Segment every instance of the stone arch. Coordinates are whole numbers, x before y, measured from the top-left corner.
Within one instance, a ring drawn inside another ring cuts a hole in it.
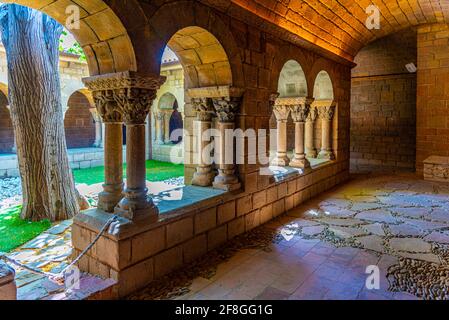
[[[14,144],[14,133],[12,121],[9,110],[8,93],[7,85],[0,82],[0,153],[9,153],[13,152]]]
[[[67,144],[67,148],[76,148],[91,147],[95,141],[95,123],[91,111],[93,107],[87,96],[80,91],[75,91],[70,97],[68,101],[68,108],[65,114],[64,122],[65,132]]]
[[[190,26],[177,31],[170,39],[167,44],[170,48],[178,57],[184,69],[185,79],[186,86],[190,88],[205,87],[228,85],[232,85],[232,72],[228,57],[223,47],[215,36],[203,28],[195,26]]]
[[[158,107],[159,110],[164,109],[173,110],[173,107],[176,102],[177,104],[177,100],[176,98],[172,93],[168,92],[167,92],[163,94],[159,100]]]
[[[186,88],[194,88],[203,86],[230,85],[243,88],[244,84],[243,69],[239,49],[230,30],[220,17],[208,7],[194,1],[179,1],[164,5],[155,12],[149,21],[154,37],[146,43],[146,48],[156,55],[155,59],[149,59],[148,63],[152,71],[157,73],[160,68],[162,55],[166,45],[170,47],[180,59],[181,63],[186,71]],[[215,81],[202,81],[207,74],[214,75]],[[185,47],[177,45],[183,43],[185,39]],[[186,42],[189,41],[190,47]],[[212,57],[209,53],[213,53]]]
[[[315,100],[333,100],[334,98],[334,94],[333,83],[330,76],[329,75],[326,70],[321,70],[316,76],[314,84],[314,87],[313,96]]]
[[[57,0],[53,1],[43,0],[4,0],[5,3],[13,3],[26,6],[40,11],[52,17],[64,26],[72,14],[71,10],[65,10],[71,5],[80,9],[80,28],[69,30],[82,47],[86,55],[91,75],[108,73],[131,70],[136,71],[136,59],[132,43],[125,27],[119,18],[111,8],[103,0],[97,0],[81,1],[63,0]]]

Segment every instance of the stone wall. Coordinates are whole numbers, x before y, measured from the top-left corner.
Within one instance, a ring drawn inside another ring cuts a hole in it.
[[[5,95],[0,91],[0,153],[11,153],[14,145],[14,133],[10,113],[7,107],[8,105],[8,101]]]
[[[94,120],[90,111],[92,107],[86,97],[81,92],[76,92],[70,96],[68,103],[68,108],[64,117],[64,123],[67,146],[67,148],[80,148],[91,147],[95,140],[95,125]]]
[[[449,42],[449,26],[445,24],[435,24],[433,25],[426,25],[418,27],[418,67],[417,100],[417,143],[416,166],[419,173],[423,173],[423,161],[430,156],[449,156],[449,52],[448,48]]]
[[[319,194],[346,180],[348,176],[348,166],[344,163],[329,163],[316,168],[306,175],[298,174],[277,182],[272,181],[267,184],[265,189],[258,191],[257,181],[248,182],[247,188],[255,191],[237,195],[228,194],[212,198],[183,209],[163,214],[159,222],[136,229],[132,232],[124,232],[117,238],[106,233],[81,260],[79,265],[82,270],[118,281],[119,285],[116,294],[122,297],[169,273],[198,258],[207,252],[218,247],[236,236],[263,224]],[[97,230],[93,230],[91,224],[86,224],[90,218],[87,214],[83,217],[75,218],[72,231],[74,255],[78,255],[90,242],[96,234]]]
[[[356,172],[414,170],[415,166],[416,132],[416,74],[408,72],[405,65],[409,63],[416,63],[416,30],[410,29],[378,40],[367,46],[359,52],[355,59],[357,66],[352,69],[351,96],[351,171]]]

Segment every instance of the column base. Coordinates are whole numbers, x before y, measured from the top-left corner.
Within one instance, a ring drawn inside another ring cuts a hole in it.
[[[7,264],[0,259],[0,300],[17,300],[17,288],[15,280],[15,270]]]
[[[125,196],[119,203],[116,207],[114,211],[115,214],[133,221],[139,220],[144,220],[149,223],[154,222],[158,220],[159,211],[151,199],[147,197],[147,191],[145,187],[145,191],[139,190],[131,190],[129,189],[125,190]]]
[[[309,158],[316,158],[317,156],[317,151],[314,149],[310,150],[306,150],[306,157]]]
[[[289,165],[292,167],[297,168],[306,169],[310,168],[310,162],[305,158],[298,158],[296,157],[291,160]]]
[[[211,171],[211,167],[197,167],[192,179],[191,184],[193,185],[205,187],[213,185],[212,184],[215,176],[215,172]]]
[[[103,184],[104,191],[100,192],[98,197],[99,197],[98,203],[97,207],[107,212],[112,213],[117,205],[123,198],[123,184],[115,186],[116,185],[109,185]]]
[[[317,157],[318,159],[322,159],[335,160],[335,156],[331,150],[321,150]]]
[[[288,166],[290,162],[290,160],[287,156],[283,156],[281,157],[277,156],[276,158],[271,161],[271,165],[276,166]]]
[[[221,171],[219,175],[215,177],[213,184],[213,188],[228,191],[233,191],[237,190],[241,188],[241,184],[236,176],[232,175],[225,175]]]

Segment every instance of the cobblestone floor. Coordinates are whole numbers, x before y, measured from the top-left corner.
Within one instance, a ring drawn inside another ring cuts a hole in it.
[[[270,245],[271,250],[253,249],[241,250],[230,259],[218,265],[216,272],[212,277],[196,277],[190,286],[181,291],[186,292],[177,299],[419,299],[448,299],[449,275],[449,250],[449,185],[424,181],[410,174],[359,178],[309,201],[263,227],[275,229],[277,233],[282,235],[282,241]],[[380,289],[368,290],[365,285],[367,277],[366,268],[371,264],[379,267],[381,276]]]

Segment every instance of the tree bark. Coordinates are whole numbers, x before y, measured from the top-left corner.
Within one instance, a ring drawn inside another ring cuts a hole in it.
[[[80,210],[77,200],[77,194],[72,173],[68,159],[61,102],[61,92],[59,74],[59,40],[63,27],[54,20],[40,12],[21,6],[8,4],[1,7],[0,12],[0,25],[2,29],[2,39],[6,50],[8,65],[9,96],[11,111],[11,115],[17,142],[17,153],[22,184],[23,200],[22,218],[34,221],[45,219],[55,221],[73,217]]]

